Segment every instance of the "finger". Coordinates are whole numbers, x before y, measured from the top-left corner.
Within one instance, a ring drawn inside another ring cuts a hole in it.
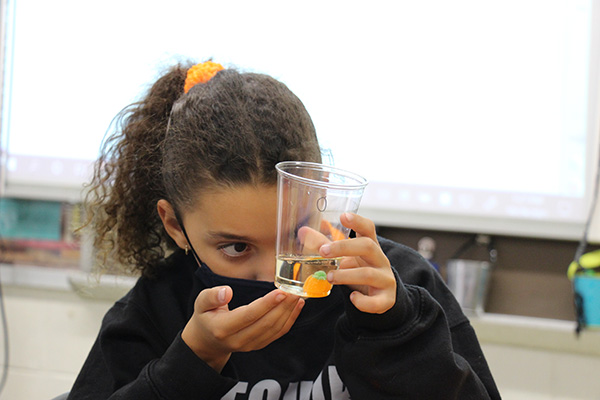
[[[394,275],[391,269],[378,269],[370,267],[358,267],[360,268],[344,269],[330,271],[327,278],[330,283],[338,285],[357,286],[364,286],[376,289],[394,287],[396,283]]]
[[[377,243],[377,238],[376,229],[375,225],[372,220],[354,213],[345,213],[339,218],[343,225],[355,231],[357,237],[366,237],[370,238]]]
[[[305,304],[305,300],[301,298],[299,298],[292,312],[288,318],[282,329],[280,330],[281,336],[289,331],[299,316]]]
[[[212,310],[214,310],[227,305],[231,300],[234,294],[230,286],[219,286],[217,287],[209,288],[201,291],[195,301],[195,310],[200,313],[203,313]]]
[[[285,299],[282,303],[263,316],[258,322],[262,325],[267,327],[264,331],[270,331],[274,333],[284,330],[287,325],[294,322],[302,307],[298,308],[299,304],[304,304],[304,300],[297,296],[290,295],[289,297]],[[293,317],[293,321],[289,320]]]
[[[287,333],[295,321],[301,310],[304,301],[296,296],[290,296],[279,305],[267,313],[261,318],[237,332],[230,337],[230,342],[235,351],[248,351],[260,349]]]
[[[298,237],[303,246],[305,252],[313,254],[317,252],[320,247],[324,244],[331,242],[327,237],[320,232],[314,229],[307,226],[302,226],[298,231]]]
[[[353,291],[350,296],[350,299],[354,306],[359,310],[363,312],[375,314],[381,314],[392,308],[395,303],[395,299],[388,296],[383,292],[377,295],[372,296],[363,294],[358,291]]]
[[[282,303],[286,303],[288,307],[296,301],[297,297],[278,290],[273,291],[249,304],[236,308],[228,313],[227,318],[223,318],[220,324],[219,330],[223,336],[232,335],[254,325],[258,321]]]
[[[390,266],[389,261],[381,249],[377,242],[368,237],[360,237],[360,238],[338,241],[321,246],[319,250],[321,256],[326,258],[347,257],[360,257],[369,265],[376,267],[377,266]]]
[[[262,348],[286,334],[291,328],[297,319],[299,315],[305,304],[305,300],[299,297],[290,312],[282,315],[277,318],[278,322],[279,321],[284,323],[275,325],[270,335],[264,335],[261,339],[260,343],[257,339],[257,348]]]

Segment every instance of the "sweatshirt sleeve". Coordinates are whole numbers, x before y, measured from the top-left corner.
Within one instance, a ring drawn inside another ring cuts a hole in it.
[[[198,358],[182,339],[180,331],[169,343],[144,314],[130,305],[117,304],[105,316],[99,335],[70,392],[69,399],[86,400],[124,399],[133,400],[196,399],[200,396],[204,399],[219,399],[237,382],[219,374]]]
[[[163,356],[148,363],[142,370],[139,377],[110,396],[109,400],[126,399],[197,399],[199,395],[206,399],[220,399],[229,389],[235,385],[235,380],[223,377],[199,359],[189,348],[178,335]]]
[[[452,329],[448,323],[444,310],[424,287],[403,283],[395,269],[398,289],[396,304],[384,314],[378,315],[363,313],[354,307],[346,295],[346,311],[337,324],[335,356],[337,368],[353,399],[461,399],[496,399],[500,398],[480,348],[475,334],[466,318]],[[455,345],[461,348],[462,355],[455,350]]]

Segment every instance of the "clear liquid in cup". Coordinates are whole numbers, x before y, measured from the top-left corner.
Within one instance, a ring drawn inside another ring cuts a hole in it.
[[[329,295],[332,285],[327,281],[326,276],[329,271],[338,269],[341,258],[323,258],[312,256],[301,256],[291,255],[289,256],[279,256],[276,265],[276,270],[275,285],[280,289],[289,293],[304,297],[325,297]]]

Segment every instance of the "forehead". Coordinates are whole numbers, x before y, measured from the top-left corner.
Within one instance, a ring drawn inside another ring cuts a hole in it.
[[[239,236],[259,241],[266,240],[274,240],[276,225],[277,189],[276,185],[266,186],[245,185],[228,188],[221,188],[203,193],[198,197],[193,207],[184,217],[184,224],[187,229],[195,231],[207,238],[226,235]]]

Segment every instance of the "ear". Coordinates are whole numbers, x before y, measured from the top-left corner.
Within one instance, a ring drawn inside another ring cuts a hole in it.
[[[172,205],[165,199],[162,199],[157,202],[157,209],[160,217],[162,221],[164,227],[167,233],[176,243],[180,248],[185,249],[190,247],[181,227],[176,217],[174,209]]]

